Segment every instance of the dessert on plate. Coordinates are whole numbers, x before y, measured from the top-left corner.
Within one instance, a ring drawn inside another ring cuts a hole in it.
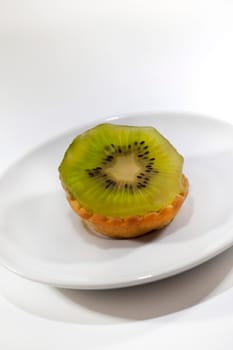
[[[165,137],[160,134],[155,128],[148,126],[143,127],[139,126],[118,125],[106,123],[94,127],[77,136],[67,149],[59,168],[60,180],[67,194],[67,198],[72,208],[84,221],[90,228],[105,235],[116,238],[131,238],[140,236],[155,229],[159,229],[167,225],[173,220],[188,194],[188,181],[183,172],[183,158]]]

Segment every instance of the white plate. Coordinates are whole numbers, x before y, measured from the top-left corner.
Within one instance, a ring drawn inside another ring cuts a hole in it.
[[[140,114],[106,119],[112,123],[138,125],[151,125],[159,129],[174,145],[185,158],[184,171],[190,182],[190,192],[188,198],[175,219],[169,226],[158,233],[151,233],[139,239],[127,240],[114,240],[96,236],[87,230],[80,220],[69,208],[59,182],[57,168],[66,148],[76,135],[92,125],[87,125],[49,142],[26,156],[8,170],[0,181],[0,262],[11,270],[26,278],[56,286],[83,289],[99,289],[121,287],[140,284],[161,279],[191,268],[215,256],[233,244],[233,127],[220,121],[195,116],[175,114]]]

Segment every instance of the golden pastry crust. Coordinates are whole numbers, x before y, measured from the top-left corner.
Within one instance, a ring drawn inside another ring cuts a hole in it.
[[[77,200],[70,195],[66,188],[65,189],[67,193],[67,198],[70,205],[74,212],[78,214],[91,229],[107,236],[114,238],[132,238],[140,236],[149,232],[153,230],[160,229],[169,224],[173,219],[182,205],[188,193],[189,185],[188,180],[183,174],[182,179],[183,187],[183,191],[174,198],[173,202],[163,209],[159,211],[146,214],[143,216],[132,216],[125,218],[116,218],[108,217],[90,212],[81,206]]]

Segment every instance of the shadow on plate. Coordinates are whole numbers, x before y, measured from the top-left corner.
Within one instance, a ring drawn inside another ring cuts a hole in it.
[[[233,247],[217,257],[191,270],[169,278],[156,282],[139,286],[120,289],[93,291],[75,290],[56,288],[56,292],[75,304],[80,305],[87,310],[96,314],[103,315],[123,321],[139,321],[153,319],[171,314],[191,307],[216,296],[222,293],[233,286],[233,273],[231,273],[233,265]]]
[[[4,269],[0,269],[0,292],[10,302],[23,310],[42,318],[68,323],[101,325],[102,324],[119,324],[156,319],[170,315],[183,310],[187,310],[192,307],[221,294],[233,286],[233,247],[212,260],[184,273],[156,282],[149,284],[121,289],[92,291],[55,288],[30,281],[22,278]]]

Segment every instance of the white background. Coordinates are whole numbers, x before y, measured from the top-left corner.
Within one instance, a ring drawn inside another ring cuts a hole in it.
[[[147,1],[128,0],[108,1],[51,1],[0,0],[0,171],[2,172],[18,158],[37,145],[87,121],[128,112],[153,111],[182,111],[200,113],[231,122],[233,113],[232,92],[233,70],[233,2],[229,1]],[[233,295],[232,249],[189,273],[155,284],[126,291],[82,293],[71,291],[61,291],[24,280],[0,268],[0,349],[7,349],[105,349],[139,349],[143,347],[165,349],[232,349]]]

